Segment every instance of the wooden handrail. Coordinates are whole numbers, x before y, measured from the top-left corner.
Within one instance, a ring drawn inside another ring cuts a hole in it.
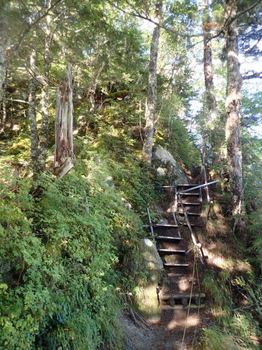
[[[188,218],[187,212],[188,211],[184,210],[184,215],[186,223],[190,231],[192,241],[194,245],[197,249],[199,252],[201,264],[205,265],[205,258],[202,247],[202,244],[199,242],[198,241],[193,231],[192,227]]]
[[[184,205],[182,201],[181,202],[184,215],[185,221],[189,229],[192,241],[194,245],[199,252],[201,264],[205,265],[205,258],[202,247],[201,243],[198,241],[196,236],[193,231],[191,224],[188,218],[187,210],[186,210]],[[179,194],[178,192],[178,199],[181,200],[180,195],[181,191]]]
[[[192,191],[194,191],[196,189],[203,188],[208,186],[219,182],[220,181],[217,180],[207,183],[195,186],[196,187],[192,187],[186,190],[180,191],[178,192],[181,194],[186,193]]]

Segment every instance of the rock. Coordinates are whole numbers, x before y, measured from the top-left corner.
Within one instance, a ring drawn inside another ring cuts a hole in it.
[[[130,210],[132,209],[132,207],[131,203],[127,201],[123,196],[121,199],[125,207]]]
[[[183,171],[170,152],[161,146],[160,145],[156,147],[153,157],[153,160],[157,166],[156,169],[158,175],[161,176],[166,176],[168,173],[172,175],[177,183],[188,183],[187,179]]]
[[[115,187],[112,176],[107,176],[105,180],[105,185],[110,188],[114,189]]]
[[[143,286],[141,286],[135,290],[136,306],[137,304],[138,309],[149,322],[153,320],[160,321],[160,310],[158,302],[156,290],[162,280],[164,272],[163,262],[159,255],[154,242],[151,240],[146,238],[141,241],[141,251],[144,262],[143,264],[145,271],[149,277]]]
[[[144,258],[146,266],[149,270],[153,270],[160,271],[164,269],[163,263],[162,260],[159,255],[156,247],[153,241],[147,238],[146,238],[142,240],[142,254]]]

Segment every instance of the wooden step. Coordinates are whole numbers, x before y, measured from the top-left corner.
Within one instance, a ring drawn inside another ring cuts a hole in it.
[[[178,202],[179,205],[188,206],[199,206],[202,204],[199,202]]]
[[[169,249],[168,249],[160,248],[158,250],[159,254],[167,254],[165,255],[172,254],[179,254],[177,255],[182,254],[182,255],[186,254],[186,250]]]
[[[192,296],[191,294],[175,293],[173,294],[169,294],[161,295],[161,300],[167,300],[172,299],[176,300],[183,299],[190,299],[190,296],[193,299],[202,299],[206,297],[205,293],[192,293]]]
[[[187,212],[187,215],[190,216],[199,216],[202,214],[200,213]],[[178,215],[184,215],[184,212],[177,212]]]
[[[191,226],[194,227],[200,227],[203,225],[200,223],[191,223]],[[181,222],[178,226],[177,228],[180,229],[178,228],[182,226],[180,225],[186,226],[188,225],[184,222]],[[145,224],[144,228],[146,226]],[[149,225],[148,227],[150,227]]]
[[[178,184],[176,185],[177,189],[179,187],[187,187],[187,188],[199,186],[199,184]]]
[[[191,227],[202,227],[203,225],[202,224],[190,223]],[[183,226],[189,226],[185,223],[183,223]]]
[[[164,310],[188,310],[190,307],[190,311],[191,309],[195,309],[204,308],[205,306],[205,304],[195,305],[197,304],[191,304],[190,306],[188,305],[185,306],[180,304],[181,305],[175,305],[173,306],[165,304],[166,305],[161,305],[161,309]]]
[[[194,192],[189,192],[185,193],[180,193],[180,196],[200,196],[200,193]]]
[[[172,278],[176,279],[174,278],[184,277],[185,275],[184,271],[179,273],[175,272],[168,272],[167,270],[166,274],[167,278]]]
[[[163,263],[164,266],[169,268],[174,267],[189,267],[189,264],[187,263]]]
[[[167,236],[156,236],[155,238],[156,240],[169,241],[178,242],[176,241],[181,241],[182,239],[181,237]]]
[[[161,224],[153,224],[152,227],[155,228],[178,228],[178,225],[174,224],[168,224],[165,223]],[[150,228],[150,225],[143,225],[143,227],[148,228]]]

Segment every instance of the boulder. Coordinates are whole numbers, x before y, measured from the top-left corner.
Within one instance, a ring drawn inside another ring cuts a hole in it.
[[[154,242],[148,238],[144,238],[142,241],[142,253],[145,263],[147,269],[150,270],[160,271],[164,269],[163,263],[162,260],[159,255],[156,247]]]
[[[158,175],[162,177],[165,176],[169,176],[171,175],[177,183],[188,183],[188,181],[183,171],[177,162],[169,151],[162,147],[163,146],[158,145],[155,150],[153,157],[153,160],[156,166],[156,170]]]
[[[141,241],[141,251],[143,258],[143,265],[148,276],[149,277],[143,286],[138,287],[135,292],[136,303],[139,310],[148,322],[156,322],[160,320],[160,310],[156,291],[162,280],[164,272],[163,262],[159,255],[154,242],[147,238],[146,238]]]

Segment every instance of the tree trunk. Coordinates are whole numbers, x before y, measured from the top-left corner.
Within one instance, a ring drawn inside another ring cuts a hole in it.
[[[55,142],[55,163],[54,167],[56,176],[63,177],[67,173],[68,173],[73,166],[74,157],[73,146],[73,101],[72,78],[72,70],[71,65],[68,65],[67,72],[67,80],[64,85],[57,89],[56,121]]]
[[[149,71],[148,86],[147,99],[146,103],[145,116],[146,123],[145,128],[145,137],[143,147],[143,155],[145,160],[151,165],[153,143],[155,124],[155,119],[157,100],[157,72],[158,50],[160,34],[160,26],[158,25],[161,21],[162,9],[162,1],[158,1],[156,4],[155,15],[157,24],[153,31],[150,53]]]
[[[207,109],[207,118],[208,128],[212,130],[214,127],[214,123],[216,119],[217,115],[217,104],[214,92],[213,72],[212,55],[212,50],[211,35],[210,31],[211,27],[211,22],[209,6],[209,0],[203,0],[203,30],[204,52],[204,66],[205,92],[206,98],[205,98]]]
[[[6,68],[6,51],[7,43],[6,22],[6,18],[4,14],[4,9],[6,5],[7,4],[4,4],[0,5],[0,106],[2,117],[0,122],[2,131],[4,129],[4,125],[6,117],[5,114],[5,90]]]
[[[3,89],[5,78],[6,73],[4,72],[6,71],[5,68],[5,48],[3,44],[2,46],[3,41],[2,40],[2,34],[1,32],[0,39],[0,103],[2,103],[3,95]],[[1,31],[2,31],[1,27],[0,30]]]
[[[242,210],[243,202],[242,203],[243,191],[242,164],[241,135],[240,134],[240,112],[241,92],[242,80],[240,72],[240,64],[238,54],[237,20],[235,20],[228,26],[226,34],[227,66],[227,81],[226,102],[225,104],[227,116],[225,135],[226,133],[227,156],[230,178],[230,183],[233,196],[233,214],[240,214]],[[226,0],[225,14],[230,24],[230,19],[236,15],[237,11],[237,4],[236,0]]]
[[[91,82],[89,90],[89,99],[91,107],[90,106],[90,111],[91,113],[95,112],[97,108],[96,104],[95,97],[98,81],[99,78],[104,68],[105,64],[105,62],[103,61],[100,66],[99,68],[94,68],[94,71],[92,75]],[[99,55],[96,60],[94,65],[96,65],[97,64],[99,60]]]
[[[2,14],[0,14],[0,104],[2,100],[3,91],[3,87],[5,76],[5,71],[6,53],[6,49],[5,45],[6,41],[5,28],[5,21]]]
[[[203,10],[202,15],[203,37],[203,42],[204,46],[203,57],[204,79],[205,83],[205,97],[204,101],[205,105],[204,112],[205,110],[205,126],[203,129],[202,161],[202,165],[205,176],[205,181],[207,181],[207,175],[206,168],[209,160],[212,158],[214,145],[210,134],[214,131],[215,123],[217,116],[217,105],[216,98],[214,92],[213,70],[212,55],[211,27],[211,21],[209,4],[209,0],[202,0],[202,4]],[[209,203],[209,187],[206,188],[207,198]]]
[[[39,134],[40,160],[42,169],[45,170],[45,164],[47,155],[48,141],[48,137],[49,113],[48,109],[49,105],[49,83],[50,61],[50,48],[52,40],[51,21],[51,16],[47,15],[45,18],[45,23],[44,54],[44,70],[43,83],[41,98],[41,103],[42,125]],[[46,0],[44,8],[47,9],[51,7],[51,0]]]
[[[30,67],[31,77],[29,85],[28,105],[28,117],[30,125],[31,149],[31,158],[34,178],[41,170],[41,166],[39,160],[39,137],[37,128],[36,115],[36,94],[37,82],[34,75],[36,66],[36,51],[32,50],[30,57],[30,61],[29,63]]]

